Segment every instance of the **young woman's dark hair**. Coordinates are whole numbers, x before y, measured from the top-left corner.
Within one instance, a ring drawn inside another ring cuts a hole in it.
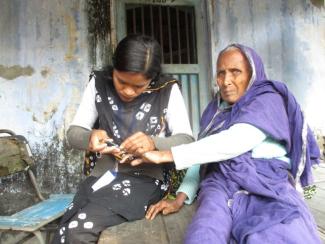
[[[146,78],[151,79],[155,78],[161,71],[161,48],[158,42],[154,39],[148,36],[142,35],[135,34],[129,35],[127,37],[120,41],[115,51],[113,58],[113,65],[114,69],[124,72],[133,72],[142,73]]]

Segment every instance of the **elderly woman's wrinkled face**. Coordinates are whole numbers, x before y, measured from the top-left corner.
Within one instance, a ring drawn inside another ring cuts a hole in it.
[[[219,87],[222,99],[230,104],[236,103],[245,92],[249,83],[251,76],[251,71],[250,66],[247,60],[244,56],[239,49],[231,49],[224,52],[219,56],[217,64],[217,83]]]

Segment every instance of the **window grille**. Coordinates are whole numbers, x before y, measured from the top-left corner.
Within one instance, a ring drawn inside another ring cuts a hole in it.
[[[126,12],[127,34],[139,33],[151,36],[155,38],[159,42],[162,47],[163,53],[163,64],[197,64],[197,53],[195,21],[195,16],[194,7],[190,6],[166,6],[142,4],[126,4]]]

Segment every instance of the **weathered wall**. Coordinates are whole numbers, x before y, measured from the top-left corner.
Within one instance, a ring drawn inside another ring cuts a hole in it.
[[[209,0],[209,15],[212,28],[213,62],[216,62],[217,53],[229,43],[236,42],[253,47],[263,58],[268,75],[271,79],[284,81],[295,95],[304,110],[310,125],[319,134],[325,135],[325,114],[322,107],[325,103],[325,84],[324,80],[325,74],[325,9],[323,0],[275,0],[271,1],[251,0]]]
[[[0,122],[0,128],[10,129],[25,136],[29,141],[36,160],[37,166],[35,170],[43,193],[73,192],[81,178],[82,155],[78,152],[71,150],[66,144],[65,133],[79,104],[83,90],[88,80],[89,71],[95,66],[99,67],[108,62],[110,53],[109,36],[109,1],[99,0],[73,0],[69,1],[59,0],[33,0],[29,1],[11,0],[1,0],[0,5],[0,108],[1,113]],[[0,178],[1,213],[5,210],[9,212],[14,211],[11,200],[11,196],[23,199],[25,205],[28,198],[32,198],[33,192],[29,189],[30,185],[22,172],[12,176]],[[15,202],[18,206],[20,201]]]

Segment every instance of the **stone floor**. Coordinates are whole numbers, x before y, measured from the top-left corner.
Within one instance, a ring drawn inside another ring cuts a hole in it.
[[[311,198],[312,199],[307,200],[307,203],[310,208],[313,215],[316,221],[321,238],[324,244],[325,242],[325,163],[323,162],[315,169],[314,170],[314,179],[316,186],[317,186],[315,195]]]

